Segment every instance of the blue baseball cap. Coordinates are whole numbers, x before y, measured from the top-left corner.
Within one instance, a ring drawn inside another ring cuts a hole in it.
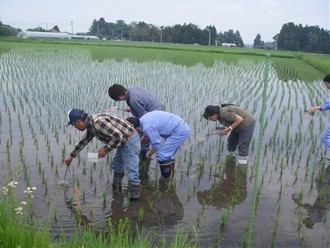
[[[68,121],[67,126],[72,125],[74,121],[78,120],[82,120],[85,113],[83,110],[74,108],[70,110],[67,115],[68,115]]]

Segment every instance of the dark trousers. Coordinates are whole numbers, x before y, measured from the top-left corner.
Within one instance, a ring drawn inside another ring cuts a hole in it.
[[[238,150],[238,155],[243,157],[247,157],[249,154],[249,149],[254,130],[255,126],[255,119],[248,127],[238,133],[232,132],[230,134],[228,138],[227,145],[228,151],[231,152],[235,152],[237,148]]]

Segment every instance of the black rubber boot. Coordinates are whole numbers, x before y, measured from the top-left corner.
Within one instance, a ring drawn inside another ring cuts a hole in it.
[[[168,179],[172,179],[172,178],[174,174],[174,170],[175,160],[173,159],[165,161],[159,161],[159,164],[161,172],[163,178],[167,180]]]
[[[122,180],[124,176],[124,173],[122,173],[114,172],[113,177],[113,181],[112,185],[113,189],[118,190],[120,190],[122,187]]]
[[[133,183],[129,182],[128,187],[128,193],[131,200],[138,200],[140,197],[140,193],[141,187],[140,183]]]

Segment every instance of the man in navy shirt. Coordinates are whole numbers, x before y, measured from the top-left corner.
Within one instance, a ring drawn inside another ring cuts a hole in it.
[[[132,87],[128,89],[121,85],[117,84],[113,84],[113,85],[109,87],[108,92],[110,98],[116,101],[122,101],[126,100],[126,102],[129,107],[124,110],[127,112],[131,112],[133,116],[140,118],[146,113],[155,110],[159,110],[164,111],[165,109],[164,105],[159,102],[152,94],[143,88],[139,87]]]

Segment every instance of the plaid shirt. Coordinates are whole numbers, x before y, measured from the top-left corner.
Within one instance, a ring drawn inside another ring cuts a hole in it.
[[[121,147],[127,140],[134,129],[133,124],[130,123],[123,118],[117,115],[104,113],[105,114],[88,115],[87,120],[87,131],[83,137],[78,143],[73,150],[70,155],[72,157],[76,157],[79,152],[95,137],[107,145],[104,147],[108,152],[113,149]]]

